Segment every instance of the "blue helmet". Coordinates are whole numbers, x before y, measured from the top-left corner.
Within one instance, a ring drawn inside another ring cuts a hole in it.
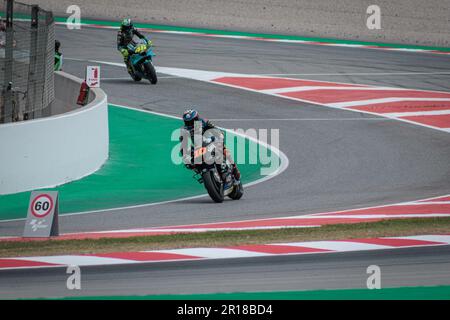
[[[193,109],[187,109],[183,114],[183,119],[184,123],[187,128],[190,128],[194,126],[194,122],[199,120],[199,114],[197,110]]]

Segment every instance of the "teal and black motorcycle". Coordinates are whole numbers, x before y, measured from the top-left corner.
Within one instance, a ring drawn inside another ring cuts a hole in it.
[[[153,58],[155,55],[152,50],[151,46],[148,42],[143,39],[137,43],[131,43],[128,45],[128,49],[131,55],[129,60],[132,68],[132,74],[130,71],[130,75],[134,81],[141,81],[143,78],[149,80],[151,84],[156,84],[158,80],[155,68],[153,64]]]

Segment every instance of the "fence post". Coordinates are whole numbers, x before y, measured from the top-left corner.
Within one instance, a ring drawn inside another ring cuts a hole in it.
[[[46,116],[50,116],[51,114],[52,101],[54,101],[54,56],[55,52],[54,23],[53,12],[46,12],[45,17],[45,27],[46,33],[42,40],[43,48],[52,48],[44,55],[44,59],[40,63],[44,66],[43,71],[43,77],[44,81],[43,88],[42,92],[44,93],[41,98],[42,106]]]
[[[37,74],[37,69],[38,41],[39,9],[38,5],[33,5],[31,9],[31,24],[30,51],[30,59],[28,80],[27,87],[27,99],[25,109],[25,111],[28,115],[27,119],[33,119],[40,116],[35,109],[33,104],[35,101],[36,96]]]
[[[6,0],[6,28],[5,51],[5,71],[3,89],[4,95],[4,99],[3,122],[12,122],[12,92],[10,84],[13,80],[13,51],[14,39],[13,16],[13,0]]]

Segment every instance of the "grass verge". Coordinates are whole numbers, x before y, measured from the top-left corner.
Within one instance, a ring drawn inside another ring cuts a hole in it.
[[[387,220],[368,223],[346,224],[328,225],[318,228],[288,228],[273,230],[227,231],[219,231],[191,234],[183,234],[144,236],[124,238],[113,238],[70,240],[62,240],[52,239],[44,241],[17,242],[11,241],[0,242],[0,257],[8,257],[69,254],[87,254],[109,252],[116,252],[169,249],[192,247],[206,247],[231,246],[245,244],[257,244],[322,240],[331,240],[374,237],[403,236],[426,234],[450,234],[450,217],[444,218],[426,218]]]

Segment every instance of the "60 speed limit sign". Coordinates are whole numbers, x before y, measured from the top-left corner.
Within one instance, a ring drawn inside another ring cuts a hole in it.
[[[31,194],[27,217],[23,237],[42,237],[57,236],[58,234],[58,192],[54,191],[44,191],[40,192],[34,191]]]
[[[39,195],[32,200],[31,209],[32,214],[36,217],[38,218],[42,218],[46,216],[50,213],[53,208],[53,199],[47,194],[41,194],[43,195]]]

